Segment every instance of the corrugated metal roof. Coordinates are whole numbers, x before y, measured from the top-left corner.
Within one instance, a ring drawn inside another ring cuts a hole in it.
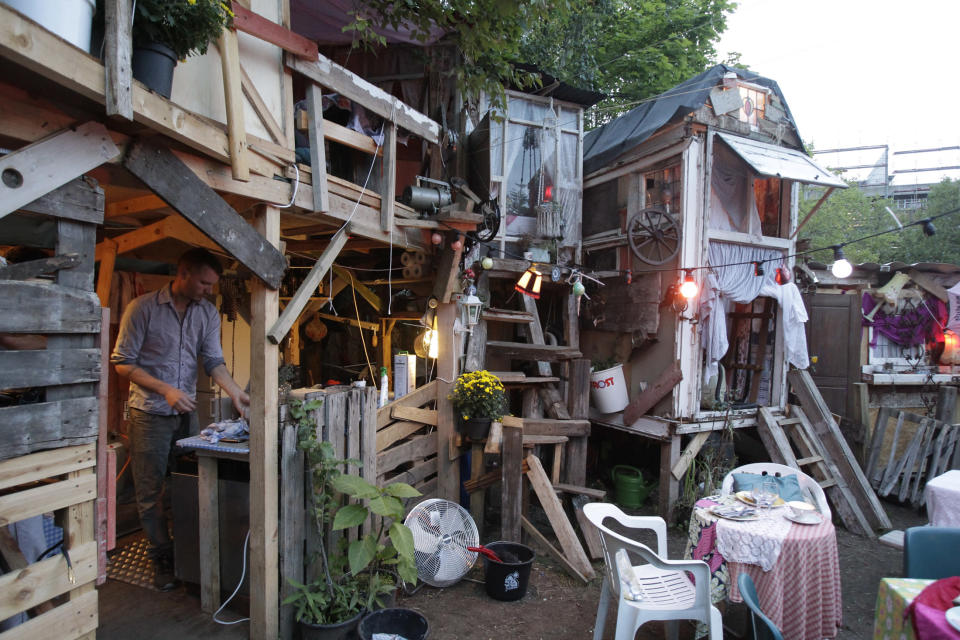
[[[718,132],[717,135],[748,164],[759,174],[790,179],[805,183],[831,187],[846,188],[846,183],[828,170],[818,165],[808,156],[801,152],[786,148],[728,134]]]

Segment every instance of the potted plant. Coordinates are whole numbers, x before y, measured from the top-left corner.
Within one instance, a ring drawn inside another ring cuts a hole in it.
[[[228,2],[220,0],[139,0],[135,3],[132,30],[133,53],[132,66],[133,76],[158,93],[169,99],[171,93],[173,71],[178,60],[182,60],[191,55],[206,53],[210,41],[219,37],[223,29],[232,27],[233,14]]]
[[[591,368],[591,387],[590,392],[592,404],[602,413],[607,414],[615,413],[624,409],[628,403],[628,396],[622,364],[611,357],[592,360]]]
[[[491,422],[500,419],[506,414],[507,405],[506,393],[501,380],[487,370],[481,370],[462,374],[457,379],[452,392],[449,396],[458,417],[458,431],[474,440],[485,438]]]
[[[380,605],[385,595],[391,594],[398,587],[393,574],[412,584],[416,583],[417,574],[412,533],[402,522],[404,511],[402,499],[422,495],[406,483],[392,483],[380,488],[355,475],[343,473],[344,465],[359,466],[359,461],[338,459],[331,444],[317,439],[315,422],[310,415],[323,404],[321,400],[291,403],[291,415],[298,424],[298,447],[303,450],[311,475],[313,520],[318,536],[319,577],[304,585],[290,579],[296,591],[282,602],[293,606],[304,639],[331,639],[349,637],[365,612]],[[327,525],[332,523],[332,530],[343,530],[363,524],[373,513],[378,517],[367,534],[351,542],[342,536],[336,554],[328,550]],[[340,505],[343,495],[355,499],[356,503]]]

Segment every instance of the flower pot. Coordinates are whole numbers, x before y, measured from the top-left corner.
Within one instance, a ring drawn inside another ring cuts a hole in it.
[[[460,416],[457,423],[457,431],[461,434],[473,440],[482,440],[486,438],[492,421],[492,418],[476,418],[464,419]]]
[[[594,406],[603,414],[615,413],[624,409],[628,403],[628,398],[622,364],[618,364],[613,367],[591,373],[591,399]]]
[[[56,2],[33,0],[0,0],[0,3],[7,5],[39,24],[51,32],[86,52],[90,51],[92,20],[95,9],[95,0],[60,0]]]
[[[366,616],[360,624],[359,633],[361,640],[372,640],[375,634],[394,634],[409,640],[426,640],[429,635],[429,624],[426,618],[418,612],[409,609],[399,608],[388,608],[373,612]]]
[[[134,45],[131,65],[133,77],[155,92],[169,99],[171,95],[174,69],[177,63],[176,53],[164,44],[150,42]]]
[[[367,612],[364,610],[344,622],[333,624],[314,624],[298,621],[302,640],[351,640],[356,637],[356,630],[362,618]]]

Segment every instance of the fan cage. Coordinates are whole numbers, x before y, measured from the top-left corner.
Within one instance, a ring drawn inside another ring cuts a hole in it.
[[[445,587],[456,583],[471,569],[475,562],[478,554],[466,548],[479,546],[479,532],[473,519],[465,509],[456,503],[442,499],[427,499],[416,505],[407,516],[404,523],[410,530],[414,538],[415,556],[419,579],[432,586]]]

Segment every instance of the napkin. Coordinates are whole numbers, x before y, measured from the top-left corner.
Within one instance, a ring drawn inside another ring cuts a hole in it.
[[[734,503],[736,504],[717,506],[712,509],[712,513],[725,517],[750,517],[757,514],[757,509],[743,504]]]
[[[927,586],[908,606],[904,612],[904,616],[911,615],[917,640],[960,640],[960,631],[955,630],[946,620],[945,611],[953,606],[952,600],[960,593],[960,577],[955,576],[938,580]]]

